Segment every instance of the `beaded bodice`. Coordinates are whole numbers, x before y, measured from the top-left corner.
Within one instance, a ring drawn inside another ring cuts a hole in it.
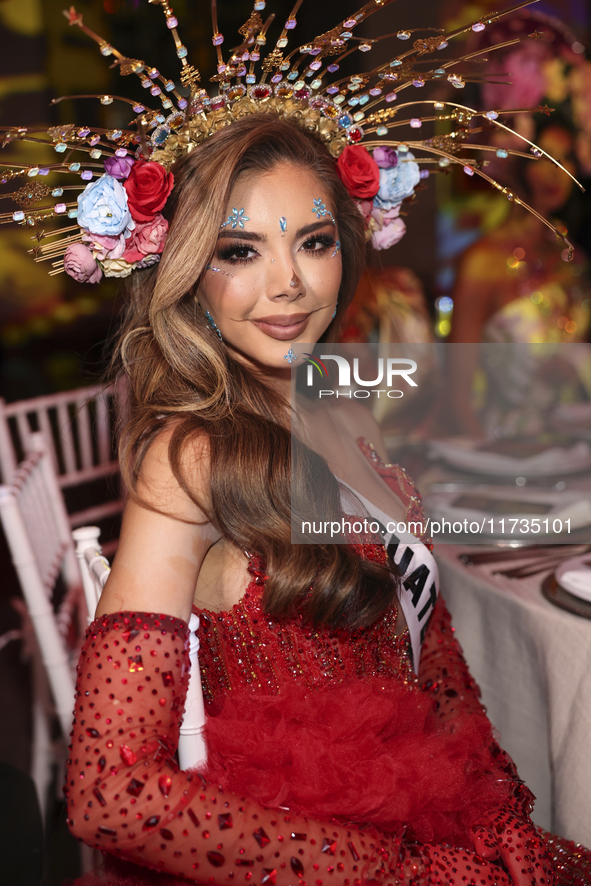
[[[200,618],[199,636],[200,646],[199,658],[204,696],[210,713],[215,712],[228,692],[247,688],[254,693],[278,694],[292,682],[312,688],[332,682],[345,682],[350,679],[370,677],[400,679],[409,684],[415,682],[409,650],[409,631],[397,632],[398,608],[393,604],[372,626],[354,630],[312,626],[302,618],[275,619],[265,614],[261,605],[265,579],[263,564],[256,557],[248,564],[252,578],[242,599],[228,611],[216,612],[193,607]],[[357,442],[362,452],[388,485],[405,503],[407,520],[423,518],[419,494],[405,471],[397,465],[384,465],[370,443],[361,437]],[[387,557],[382,545],[362,545],[364,555],[385,563]]]
[[[354,678],[369,677],[400,678],[409,684],[415,680],[410,661],[408,632],[396,633],[398,611],[395,605],[389,608],[378,621],[366,628],[351,630],[312,626],[301,617],[279,620],[264,614],[261,605],[265,577],[254,560],[250,567],[253,577],[242,600],[230,610],[218,613],[194,608],[200,618],[199,637],[200,645],[199,656],[204,697],[211,714],[217,709],[228,692],[248,688],[254,693],[278,694],[293,682],[311,689],[332,682],[342,682]]]

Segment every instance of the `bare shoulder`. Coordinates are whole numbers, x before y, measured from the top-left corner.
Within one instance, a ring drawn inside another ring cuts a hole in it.
[[[218,537],[206,515],[209,501],[209,453],[206,439],[197,438],[184,444],[179,454],[181,470],[188,475],[190,489],[204,506],[204,511],[176,478],[169,456],[169,446],[173,431],[163,431],[151,444],[142,462],[137,485],[137,498],[130,498],[125,509],[119,546],[113,567],[98,607],[97,615],[122,610],[160,612],[188,620],[198,575],[207,551]]]
[[[182,477],[188,483],[189,491],[185,489],[174,471],[171,459],[171,444],[175,428],[167,428],[154,439],[146,453],[139,472],[137,487],[137,494],[139,501],[149,508],[156,509],[178,520],[204,521],[205,513],[194,501],[190,491],[207,510],[210,503],[210,455],[207,434],[199,435],[183,442],[179,449],[178,462]]]

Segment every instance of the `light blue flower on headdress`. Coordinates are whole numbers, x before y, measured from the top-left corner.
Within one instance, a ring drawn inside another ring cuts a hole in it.
[[[113,236],[121,234],[132,221],[128,206],[126,191],[120,182],[106,173],[95,181],[89,184],[78,197],[78,210],[77,223],[83,228],[96,234]]]
[[[420,172],[418,164],[414,160],[414,155],[409,151],[399,153],[397,165],[390,168],[380,168],[380,184],[378,192],[374,200],[374,205],[384,210],[388,210],[401,203],[403,199],[411,196],[420,179]]]

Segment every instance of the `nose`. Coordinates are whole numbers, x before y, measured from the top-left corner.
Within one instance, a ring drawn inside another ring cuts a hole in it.
[[[304,296],[305,292],[305,285],[298,271],[296,263],[290,252],[282,256],[278,255],[271,259],[267,276],[267,295],[269,299],[274,301],[279,300],[294,301]]]

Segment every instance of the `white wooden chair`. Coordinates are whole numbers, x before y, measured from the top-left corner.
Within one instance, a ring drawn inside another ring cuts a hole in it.
[[[70,636],[82,636],[86,621],[86,607],[67,513],[51,462],[44,436],[40,433],[32,433],[28,439],[29,451],[24,461],[15,471],[9,484],[0,486],[0,516],[26,607],[23,631],[27,630],[27,621],[32,626],[39,654],[33,656],[33,732],[32,775],[37,787],[41,809],[45,812],[48,800],[48,789],[56,756],[51,739],[50,719],[51,697],[61,727],[63,752],[67,744],[71,729],[74,698],[73,666],[78,653],[71,648]]]
[[[97,481],[113,482],[113,488],[99,494],[95,490],[92,496],[101,502],[82,509],[78,500],[69,506],[69,522],[72,527],[98,521],[121,514],[124,502],[117,477],[118,465],[113,447],[113,420],[116,408],[125,413],[125,398],[120,387],[97,385],[6,404],[0,397],[0,474],[4,483],[10,482],[19,462],[29,449],[31,435],[38,430],[44,434],[52,465],[58,479],[58,485],[66,494],[66,499],[76,497],[69,494],[82,485],[90,490]]]
[[[198,656],[199,641],[196,632],[199,625],[198,615],[192,614],[189,621],[190,635],[190,645],[189,652],[191,664],[188,690],[178,746],[179,762],[182,769],[194,768],[206,762],[206,748],[202,732],[205,722],[205,715]],[[100,531],[96,526],[85,526],[74,530],[72,534],[76,545],[76,553],[80,565],[87,608],[89,615],[89,623],[93,618],[102,590],[109,576],[110,570],[108,562],[103,555],[99,541]]]

